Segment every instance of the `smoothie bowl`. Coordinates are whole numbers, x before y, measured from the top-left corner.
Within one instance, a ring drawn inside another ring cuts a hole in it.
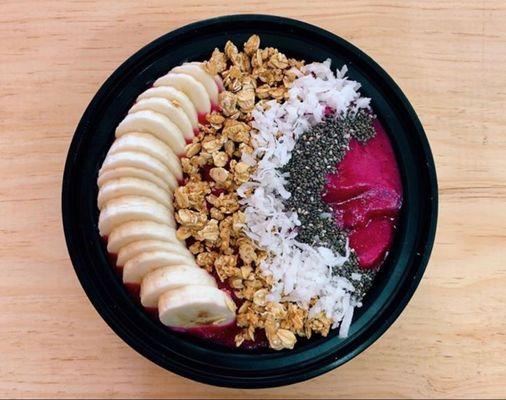
[[[416,115],[396,85],[371,59],[349,44],[327,32],[300,22],[274,16],[228,16],[189,25],[154,41],[125,62],[100,89],[79,124],[69,152],[63,184],[63,216],[68,249],[79,278],[91,301],[110,326],[131,346],[161,366],[192,379],[225,386],[248,387],[276,386],[307,379],[342,364],[367,347],[388,328],[408,302],[422,275],[432,247],[437,213],[437,184],[430,150]]]

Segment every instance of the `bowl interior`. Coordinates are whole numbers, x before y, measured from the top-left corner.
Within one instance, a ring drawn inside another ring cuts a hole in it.
[[[233,16],[213,19],[190,25],[157,39],[130,58],[106,81],[87,109],[78,127],[69,152],[65,171],[63,193],[63,212],[65,231],[70,255],[79,278],[91,301],[110,326],[130,345],[155,362],[180,374],[209,383],[231,386],[257,387],[283,384],[305,379],[340,365],[360,352],[384,332],[405,306],[421,278],[432,246],[437,212],[437,191],[434,166],[426,138],[416,115],[398,87],[372,60],[348,43],[329,33],[297,21],[268,16]],[[372,106],[386,129],[396,153],[403,184],[404,202],[394,244],[382,269],[361,308],[356,311],[348,339],[340,339],[334,329],[327,338],[318,337],[299,342],[293,351],[252,351],[225,348],[205,341],[172,332],[147,316],[140,306],[127,293],[108,261],[105,245],[98,235],[98,211],[96,205],[98,171],[114,138],[114,130],[140,93],[149,87],[155,79],[182,62],[207,59],[215,47],[223,48],[228,39],[241,46],[253,32],[260,35],[262,46],[274,46],[290,57],[314,61],[332,60],[333,67],[348,66],[350,78],[362,83],[362,93],[372,99]]]

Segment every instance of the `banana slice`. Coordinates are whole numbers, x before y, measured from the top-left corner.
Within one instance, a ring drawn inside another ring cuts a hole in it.
[[[152,183],[165,190],[169,189],[171,193],[173,189],[167,187],[167,183],[162,179],[156,175],[149,171],[144,169],[131,167],[122,167],[110,169],[106,171],[101,171],[101,172],[97,180],[97,184],[99,188],[103,187],[107,183],[112,180],[115,180],[123,178],[135,178],[148,181]]]
[[[194,131],[188,116],[182,108],[176,106],[173,102],[161,97],[152,97],[139,100],[133,105],[129,111],[129,113],[145,110],[150,110],[164,115],[172,121],[181,131],[186,141],[191,141],[194,136]]]
[[[117,266],[123,266],[130,260],[142,253],[153,252],[158,252],[160,251],[176,253],[185,255],[194,262],[194,256],[187,248],[179,243],[174,243],[155,240],[142,240],[140,241],[131,243],[119,250],[116,263]]]
[[[107,171],[124,167],[132,167],[135,169],[144,169],[160,178],[165,184],[164,186],[174,190],[178,187],[178,183],[176,179],[165,164],[162,163],[157,159],[147,154],[141,152],[125,151],[115,153],[113,154],[108,154],[99,173],[100,176]]]
[[[127,115],[121,122],[116,129],[116,136],[117,138],[129,132],[143,132],[150,133],[157,137],[171,147],[174,152],[179,156],[185,155],[185,147],[186,143],[182,133],[179,128],[164,115],[148,110],[144,110]]]
[[[201,64],[187,63],[172,69],[171,72],[181,74],[186,74],[191,76],[203,85],[207,92],[213,105],[218,105],[218,93],[219,95],[218,87],[215,81],[212,76],[207,73],[201,66]]]
[[[114,141],[108,153],[109,154],[113,154],[125,151],[135,151],[145,153],[157,159],[166,165],[172,173],[176,179],[181,180],[183,176],[181,164],[179,159],[171,148],[163,142],[152,135],[147,133],[141,133],[133,132],[125,134]]]
[[[150,221],[132,221],[121,225],[112,230],[107,240],[107,249],[109,253],[117,254],[120,249],[130,244],[131,243],[143,240],[154,240],[163,241],[176,244],[185,245],[176,237],[176,230],[167,225],[162,224]]]
[[[147,90],[140,95],[137,99],[139,101],[143,99],[155,97],[159,97],[164,98],[170,101],[177,107],[181,107],[188,117],[192,125],[193,130],[196,131],[198,130],[198,115],[195,107],[187,95],[173,87],[167,86],[161,86],[159,87],[153,87]]]
[[[211,101],[204,86],[194,78],[192,76],[185,74],[178,74],[170,72],[154,82],[154,87],[163,86],[171,86],[185,93],[190,99],[198,112],[199,116],[207,114],[211,111]]]
[[[165,190],[153,183],[144,179],[130,178],[121,178],[108,181],[99,191],[97,201],[98,208],[101,210],[105,204],[111,200],[124,196],[143,196],[152,199],[169,208],[173,209],[172,193]]]
[[[235,318],[236,305],[229,296],[229,295],[215,287],[198,285],[188,285],[173,289],[168,290],[159,298],[158,307],[160,320],[164,325],[172,327],[189,328],[204,325],[214,325],[221,326],[232,322]]]
[[[223,92],[225,89],[223,81],[219,75],[217,75],[213,77],[218,87],[219,92]]]
[[[218,92],[221,92],[225,90],[223,82],[220,76],[218,75],[216,75],[212,77],[214,80],[218,88]],[[202,62],[192,61],[194,62],[190,62],[190,64],[199,66],[199,67],[203,68],[203,64]]]
[[[169,266],[160,268],[148,273],[142,280],[140,291],[140,298],[143,306],[153,308],[158,306],[159,297],[166,291],[187,285],[200,285],[213,287],[217,287],[215,280],[207,271],[198,267],[197,268],[185,265],[178,265],[176,266]]]
[[[140,283],[143,277],[149,272],[161,267],[179,265],[188,265],[197,268],[199,268],[193,259],[183,252],[180,253],[163,251],[156,252],[145,252],[141,253],[127,262],[123,267],[123,283]]]
[[[172,205],[169,209],[158,202],[146,197],[132,196],[124,196],[110,200],[100,212],[99,221],[99,231],[102,237],[110,234],[113,229],[127,222],[138,220],[142,221],[146,220],[155,222],[175,228],[175,223]]]

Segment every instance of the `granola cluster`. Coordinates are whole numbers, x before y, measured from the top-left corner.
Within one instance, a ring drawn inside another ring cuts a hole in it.
[[[244,45],[244,49],[241,53],[232,42],[228,41],[223,52],[215,48],[209,61],[204,63],[204,67],[212,76],[217,74],[222,77],[225,89],[220,95],[220,103],[223,115],[229,118],[241,120],[247,122],[251,120],[251,112],[256,105],[272,99],[280,101],[287,97],[287,90],[296,77],[294,68],[299,69],[303,66],[303,62],[294,59],[290,59],[273,47],[260,48],[260,38],[256,35],[252,35]]]
[[[251,113],[256,105],[271,100],[281,101],[286,98],[288,89],[296,76],[293,70],[302,68],[303,62],[288,58],[276,49],[268,47],[261,49],[259,36],[253,34],[240,52],[232,42],[227,42],[223,52],[215,48],[210,59],[203,66],[211,75],[220,75],[225,89],[219,95],[220,111],[206,115],[207,123],[200,126],[200,133],[187,148],[186,156],[181,160],[186,182],[175,191],[175,203],[176,219],[179,225],[177,234],[180,239],[186,240],[199,265],[215,275],[222,282],[226,282],[239,300],[237,323],[244,330],[235,337],[237,347],[247,340],[255,340],[256,329],[264,330],[271,348],[278,350],[285,348],[292,349],[296,342],[296,336],[309,337],[315,332],[327,336],[332,322],[322,314],[309,318],[307,311],[290,302],[278,303],[266,300],[272,284],[271,277],[261,274],[259,265],[268,255],[256,246],[244,233],[245,216],[241,209],[237,192],[239,186],[248,181],[255,164],[244,160],[252,159],[251,130]]]

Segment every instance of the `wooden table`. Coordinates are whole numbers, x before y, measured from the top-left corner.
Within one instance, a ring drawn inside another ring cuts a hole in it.
[[[502,1],[330,1],[259,1],[237,2],[219,0],[195,1],[77,1],[1,0],[0,9],[0,272],[0,397],[400,397],[506,397],[506,127],[506,3]],[[104,80],[127,57],[153,39],[191,21],[231,12],[260,12],[284,15],[308,21],[338,34],[367,52],[391,74],[412,102],[428,134],[437,165],[440,188],[440,213],[437,238],[430,264],[420,286],[404,313],[380,340],[354,360],[335,371],[305,383],[282,388],[256,391],[224,389],[198,384],[161,369],[136,353],[116,336],[94,310],[77,281],[65,247],[60,214],[60,188],[65,157],[75,127],[89,101]]]

